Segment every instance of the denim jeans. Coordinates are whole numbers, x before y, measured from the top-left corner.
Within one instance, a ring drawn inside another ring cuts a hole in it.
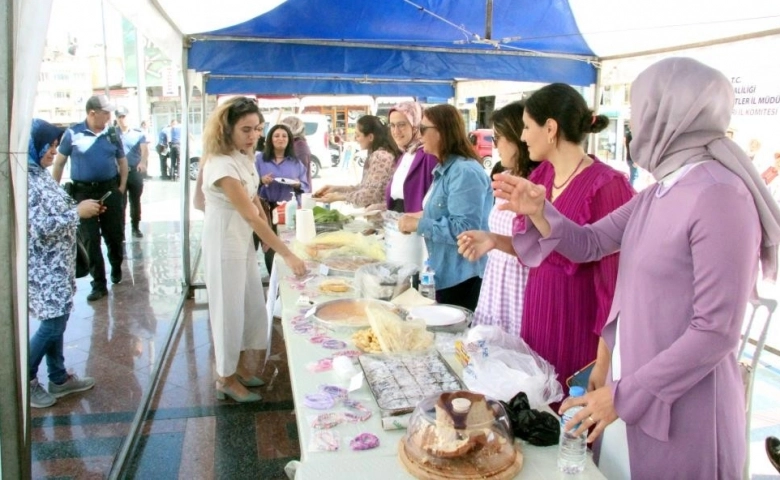
[[[35,334],[30,338],[29,366],[30,380],[37,378],[38,368],[44,356],[46,357],[49,380],[57,384],[61,384],[67,380],[68,376],[64,363],[63,348],[64,334],[70,313],[61,316],[43,320]]]

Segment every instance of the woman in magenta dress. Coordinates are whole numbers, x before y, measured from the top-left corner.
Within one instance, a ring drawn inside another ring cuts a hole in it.
[[[609,124],[606,116],[593,114],[578,91],[565,84],[551,84],[534,93],[526,102],[523,118],[524,128],[521,139],[528,146],[530,159],[542,162],[529,177],[531,182],[546,186],[547,197],[562,214],[580,225],[595,222],[631,199],[634,193],[625,176],[593,157],[585,154],[582,144],[587,134],[603,130]],[[617,254],[587,264],[576,264],[554,252],[537,267],[531,268],[524,295],[521,335],[528,345],[553,365],[561,383],[583,366],[596,359],[597,349],[607,347],[599,344],[599,336],[610,309],[616,281],[618,260]],[[510,237],[483,232],[465,232],[460,240],[492,242],[490,247],[515,254]],[[524,216],[515,218],[514,231],[524,229]],[[461,244],[461,252],[472,259]]]

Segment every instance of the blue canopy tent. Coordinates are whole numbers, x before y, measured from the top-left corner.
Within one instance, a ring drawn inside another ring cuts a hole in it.
[[[329,93],[453,97],[457,79],[487,79],[544,82],[563,81],[577,85],[590,85],[596,81],[595,56],[579,33],[568,2],[560,0],[529,2],[521,7],[509,0],[478,2],[423,2],[399,1],[374,4],[353,0],[314,4],[307,0],[289,0],[271,11],[234,26],[189,36],[188,68],[207,73],[206,93]]]
[[[200,2],[216,4],[213,9],[186,12],[174,10],[177,0],[159,0],[160,4],[183,28],[186,47],[186,67],[205,74],[205,90],[211,94],[355,94],[454,97],[456,82],[466,80],[508,80],[546,83],[558,81],[581,86],[597,84],[599,63],[605,58],[640,53],[689,44],[728,40],[740,35],[777,33],[778,7],[768,0],[753,2],[750,14],[737,20],[727,1],[684,3],[668,0],[653,2],[621,2],[617,0],[489,0],[470,2],[447,0],[388,0],[378,3],[349,0],[325,3],[308,0],[270,0],[255,6],[257,14],[233,12],[233,19],[219,20],[223,12],[232,13],[230,2]],[[207,10],[209,19],[190,20]],[[202,27],[222,24],[226,26],[206,30]]]
[[[351,94],[453,97],[458,81],[483,79],[546,82],[561,81],[576,85],[598,84],[602,61],[779,34],[780,4],[777,0],[753,0],[739,4],[729,0],[518,0],[384,0],[380,2],[292,0],[108,0],[184,71],[183,101],[185,110],[194,78],[191,72],[203,73],[205,93],[294,94]],[[5,306],[0,324],[4,384],[12,386],[0,391],[0,403],[14,413],[0,417],[0,470],[2,477],[25,477],[29,447],[28,415],[20,399],[26,375],[18,368],[27,353],[17,347],[26,344],[26,225],[22,219],[26,217],[26,171],[23,162],[14,162],[12,153],[25,151],[35,94],[51,0],[30,1],[12,0],[0,12],[0,35],[6,48],[0,49],[0,77],[8,88],[0,103],[0,124],[11,125],[9,135],[0,140],[0,179],[5,179],[3,191],[14,191],[14,201],[0,202],[0,259],[4,268],[1,306]],[[182,232],[183,284],[190,287],[188,182],[182,177]],[[152,388],[146,391],[129,436],[117,458],[111,478],[117,478],[136,439],[151,396]],[[157,367],[151,384],[157,383]]]

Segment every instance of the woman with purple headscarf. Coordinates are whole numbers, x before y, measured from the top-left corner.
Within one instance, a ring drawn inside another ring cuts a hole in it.
[[[393,139],[402,152],[395,160],[393,176],[388,183],[385,192],[386,205],[371,205],[368,209],[386,209],[402,213],[416,213],[422,211],[422,202],[433,182],[433,170],[438,164],[436,157],[425,152],[422,147],[419,128],[422,118],[422,106],[416,102],[406,101],[398,104],[390,109],[388,116],[390,132]]]
[[[632,159],[658,181],[619,209],[592,225],[578,226],[561,215],[545,198],[544,188],[517,177],[502,175],[493,183],[499,197],[507,199],[510,209],[530,220],[527,232],[514,235],[513,244],[524,263],[534,265],[555,250],[575,262],[588,262],[621,251],[615,298],[602,335],[611,355],[607,378],[595,379],[595,389],[582,397],[567,399],[560,411],[576,405],[584,406],[565,427],[581,423],[575,434],[593,427],[589,442],[604,434],[599,466],[609,478],[671,478],[690,479],[741,478],[746,455],[744,388],[735,356],[747,302],[756,281],[759,259],[765,276],[776,276],[777,245],[780,241],[780,210],[747,156],[726,135],[733,104],[732,85],[722,73],[690,58],[669,58],[652,65],[638,76],[631,88]],[[461,249],[479,253],[479,244],[464,244]]]

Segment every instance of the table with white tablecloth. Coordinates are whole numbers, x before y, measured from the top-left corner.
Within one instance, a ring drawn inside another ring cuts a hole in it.
[[[412,479],[401,464],[397,454],[399,443],[406,430],[383,430],[379,408],[374,400],[366,383],[350,394],[350,398],[357,400],[372,410],[373,416],[364,423],[344,423],[332,429],[341,438],[339,451],[310,451],[312,436],[311,420],[322,411],[308,408],[304,402],[305,395],[317,392],[320,385],[327,384],[347,386],[347,380],[342,380],[332,371],[313,373],[306,366],[333,354],[333,351],[311,342],[309,336],[294,332],[292,321],[306,308],[296,304],[301,292],[293,289],[289,270],[278,256],[272,274],[272,284],[278,287],[282,308],[282,324],[289,367],[301,453],[301,459],[296,472],[295,480],[336,480],[369,478],[373,480],[392,479]],[[523,479],[605,479],[589,456],[584,473],[577,475],[565,475],[557,470],[557,446],[539,447],[519,441],[524,460],[522,469],[516,478]],[[381,442],[378,448],[362,451],[354,451],[349,448],[349,440],[362,432],[374,433]],[[350,330],[329,332],[327,336],[347,342],[347,348],[354,348],[350,341]],[[445,359],[459,372],[453,355],[445,355]],[[328,300],[333,297],[322,297],[311,300],[318,301]],[[268,293],[273,298],[273,289]]]

